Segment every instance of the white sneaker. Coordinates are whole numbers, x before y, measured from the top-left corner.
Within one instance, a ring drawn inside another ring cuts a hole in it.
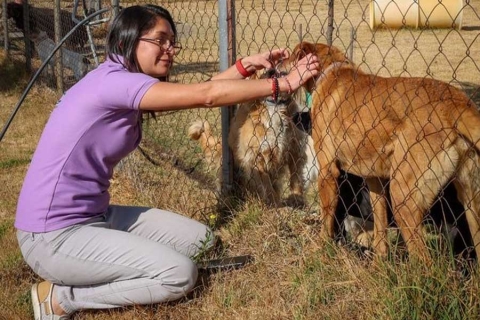
[[[67,315],[56,315],[53,313],[52,300],[52,294],[54,285],[48,281],[44,281],[33,285],[31,291],[31,296],[35,320],[68,320],[71,318]]]

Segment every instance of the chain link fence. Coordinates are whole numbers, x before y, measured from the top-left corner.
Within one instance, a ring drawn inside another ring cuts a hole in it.
[[[82,78],[84,74],[98,65],[99,57],[102,53],[106,27],[103,22],[108,20],[106,9],[103,15],[98,15],[84,25],[77,26],[87,15],[102,8],[102,1],[81,1],[77,0],[73,2],[53,1],[30,1],[17,0],[8,2],[3,0],[3,9],[2,16],[4,20],[2,24],[3,41],[4,47],[9,54],[24,57],[27,69],[31,71],[38,70],[42,63],[47,60],[58,43],[64,38],[64,43],[54,58],[50,60],[40,78],[46,85],[57,88],[60,93]],[[70,36],[66,37],[70,32]]]
[[[364,71],[375,75],[435,78],[451,84],[463,90],[480,107],[480,2],[472,0],[309,0],[266,0],[208,1],[166,0],[162,1],[120,1],[121,8],[136,4],[156,3],[167,8],[175,19],[183,49],[177,57],[169,81],[184,83],[202,82],[221,70],[221,52],[230,52],[229,64],[240,57],[276,48],[292,48],[302,40],[332,44],[341,50]],[[212,222],[218,213],[218,204],[226,201],[217,193],[219,177],[223,174],[217,166],[204,156],[197,142],[189,139],[187,131],[191,123],[197,119],[209,120],[214,135],[222,137],[222,121],[221,108],[159,113],[156,118],[146,119],[144,123],[144,140],[138,151],[121,164],[122,172],[128,176],[142,195],[142,201],[154,206],[170,209],[207,222]],[[24,56],[33,70],[39,66],[45,55],[36,34],[30,36],[32,28],[44,31],[49,42],[57,42],[77,23],[88,15],[103,8],[112,8],[112,1],[94,0],[77,2],[30,0],[28,9],[32,17],[27,30],[6,10],[11,2],[4,1],[2,28],[5,46],[10,54]],[[114,10],[108,10],[77,31],[62,47],[63,64],[53,64],[42,73],[41,81],[63,91],[80,79],[84,72],[93,68],[103,59],[104,43],[108,22],[114,14]],[[227,48],[221,48],[224,35],[219,28],[222,7],[227,2],[227,16],[231,38]],[[318,200],[314,191],[309,193],[307,211],[315,212],[318,208]],[[449,202],[441,200],[436,202],[443,210],[454,210]],[[348,210],[357,205],[350,199],[341,199]],[[353,191],[353,199],[365,186],[361,182]],[[286,181],[282,198],[287,198],[290,192]],[[26,8],[21,0],[16,8]],[[458,225],[458,218],[453,218],[452,225]],[[60,22],[55,30],[55,20]]]

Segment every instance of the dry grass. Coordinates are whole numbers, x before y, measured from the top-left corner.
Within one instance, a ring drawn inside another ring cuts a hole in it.
[[[145,141],[141,147],[151,158],[150,162],[138,151],[121,165],[112,182],[112,201],[116,203],[150,205],[169,209],[214,225],[218,236],[224,243],[223,251],[215,254],[228,256],[250,254],[256,258],[254,263],[240,270],[214,274],[200,281],[198,287],[189,297],[175,303],[97,312],[80,312],[74,319],[349,319],[480,319],[480,281],[478,272],[466,267],[467,272],[459,272],[448,253],[439,254],[434,268],[427,269],[413,262],[404,261],[401,247],[386,262],[374,262],[345,247],[319,241],[318,225],[310,222],[308,213],[287,208],[276,210],[263,206],[253,199],[241,204],[227,203],[229,210],[219,212],[214,191],[214,174],[208,174],[197,146],[186,138],[185,129],[195,117],[207,118],[219,128],[219,110],[202,111],[181,112],[163,116],[145,126]],[[475,100],[479,102],[480,58],[480,4],[471,1],[466,4],[464,16],[464,30],[413,30],[371,31],[368,27],[368,1],[344,1],[336,1],[335,12],[337,22],[333,43],[345,50],[350,45],[351,25],[357,29],[353,54],[353,59],[365,69],[378,74],[432,76],[465,87]],[[32,317],[28,292],[30,285],[38,279],[23,261],[16,242],[13,224],[17,198],[27,168],[43,127],[58,97],[55,91],[44,86],[34,86],[0,145],[0,287],[0,319],[27,319]],[[254,1],[250,0],[237,3],[239,56],[276,46],[291,47],[298,41],[300,28],[305,39],[325,42],[326,1]],[[217,60],[216,8],[216,1],[167,1],[166,5],[181,23],[182,39],[185,49],[181,56],[172,80],[183,82],[200,82],[218,69]],[[9,59],[0,50],[0,123],[5,123],[29,80],[20,61]]]

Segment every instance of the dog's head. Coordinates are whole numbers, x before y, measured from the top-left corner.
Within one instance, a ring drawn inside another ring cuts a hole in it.
[[[292,93],[283,92],[279,92],[276,102],[271,94],[263,100],[263,104],[269,109],[273,112],[281,111],[290,116],[292,116],[294,112],[297,112],[299,108],[298,107]],[[261,79],[271,78],[275,77],[282,81],[281,78],[289,74],[276,68],[271,68],[266,70],[258,76],[260,80]]]
[[[275,106],[273,105],[281,106],[290,104],[292,101],[292,95],[285,92],[279,92],[277,101],[274,100],[273,96],[268,96],[265,100],[266,104],[270,106]],[[287,73],[281,72],[276,69],[272,68],[270,69],[266,69],[264,73],[260,76],[260,79],[270,78],[274,78],[274,77],[278,79],[287,75]]]
[[[282,72],[287,72],[303,58],[307,55],[311,53],[317,56],[319,60],[319,68],[320,74],[335,62],[345,62],[350,63],[343,52],[338,48],[321,43],[301,42],[294,48],[289,58],[281,62],[281,64],[276,68]],[[305,82],[304,87],[308,92],[312,92],[315,87],[315,83],[316,79],[312,78]]]

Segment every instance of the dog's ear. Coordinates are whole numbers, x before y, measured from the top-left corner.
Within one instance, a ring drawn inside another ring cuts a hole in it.
[[[325,44],[321,43],[316,43],[302,42],[296,46],[293,51],[290,60],[294,62],[298,62],[300,60],[308,54],[312,53],[316,55],[320,59],[321,65],[327,66],[335,61],[347,61],[344,52],[334,46],[329,46]]]
[[[307,55],[312,53],[316,55],[320,58],[322,54],[328,50],[328,46],[320,43],[312,43],[304,41],[296,45],[291,54],[288,60],[288,64],[291,66],[295,64]],[[313,90],[315,83],[315,79],[310,79],[302,86],[308,91],[306,92],[310,92]]]
[[[296,62],[300,60],[306,56],[306,55],[311,53],[318,54],[318,45],[320,44],[315,44],[307,42],[303,42],[299,43],[294,49],[290,58],[290,60]]]

